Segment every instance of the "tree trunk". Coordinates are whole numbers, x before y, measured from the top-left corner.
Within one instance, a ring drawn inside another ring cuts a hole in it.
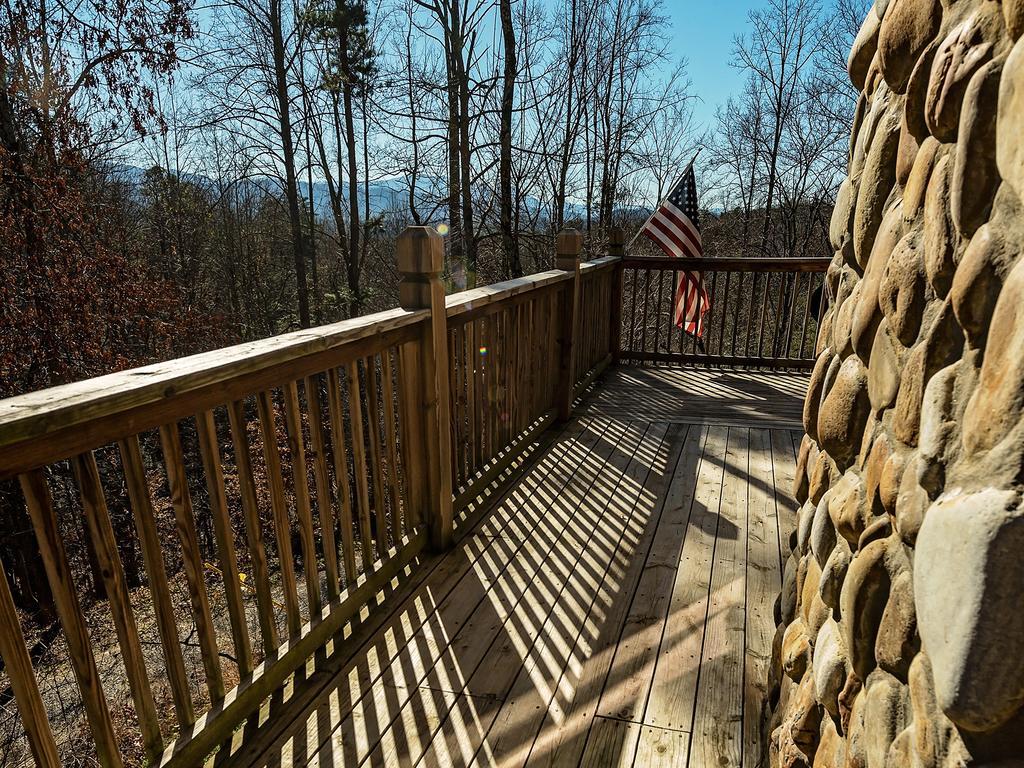
[[[500,220],[503,246],[512,278],[520,277],[522,273],[517,235],[513,223],[513,214],[514,202],[512,184],[512,117],[514,102],[515,81],[517,74],[516,47],[515,31],[513,26],[511,0],[500,0],[500,11],[504,49],[504,63],[502,97],[501,101],[499,178],[500,196]]]

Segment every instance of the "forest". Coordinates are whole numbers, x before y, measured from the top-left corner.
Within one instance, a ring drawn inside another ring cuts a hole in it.
[[[705,251],[708,256],[829,256],[828,227],[836,185],[847,163],[846,139],[857,95],[847,76],[845,56],[866,6],[863,0],[767,0],[751,12],[724,57],[742,74],[743,88],[723,102],[710,122],[695,120],[694,105],[715,95],[695,92],[688,73],[698,65],[672,43],[671,23],[687,9],[673,0],[230,0],[204,5],[187,0],[9,0],[0,7],[0,398],[389,308],[398,302],[394,239],[409,224],[431,224],[445,236],[446,281],[450,293],[551,268],[555,232],[568,225],[584,232],[586,254],[601,255],[609,226],[622,226],[630,238],[698,150],[697,175]],[[17,484],[0,483],[0,559],[35,649],[33,658],[45,660],[56,632],[52,605]],[[69,522],[68,547],[96,601],[104,594],[85,532]],[[9,691],[0,693],[0,741],[13,744],[19,730]],[[112,488],[115,524],[131,525],[124,488]],[[129,583],[143,582],[137,556],[123,556]],[[0,745],[0,764],[20,764],[15,752]],[[75,735],[68,723],[67,754],[74,754]]]

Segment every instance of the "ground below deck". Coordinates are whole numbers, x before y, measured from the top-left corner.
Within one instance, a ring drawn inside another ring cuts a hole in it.
[[[224,764],[352,766],[362,765],[761,766],[762,710],[774,628],[772,612],[795,509],[790,494],[805,377],[787,374],[625,367],[608,372],[569,423],[556,429],[502,498],[425,577],[354,654],[332,660],[326,648],[289,710],[287,690],[270,722],[242,738]]]

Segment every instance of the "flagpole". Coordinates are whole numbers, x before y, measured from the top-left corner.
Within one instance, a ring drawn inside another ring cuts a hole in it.
[[[691,160],[682,172],[668,189],[666,196],[660,200],[651,213],[624,248],[624,252],[629,249],[646,226],[651,220],[674,188],[693,166],[703,147],[699,147]]]

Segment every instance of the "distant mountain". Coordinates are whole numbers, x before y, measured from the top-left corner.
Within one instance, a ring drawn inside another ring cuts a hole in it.
[[[397,177],[369,182],[369,198],[371,214],[375,216],[388,212],[403,212],[408,210],[408,179]],[[417,177],[417,207],[423,215],[428,215],[435,205],[446,193],[447,181],[426,176]],[[326,218],[331,217],[330,196],[326,181],[314,181],[311,186],[306,181],[299,181],[299,192],[304,198],[312,200],[313,208],[317,215]],[[127,164],[108,164],[109,172],[140,188],[149,169]],[[276,179],[258,176],[247,179],[244,183],[271,195],[281,194],[280,185]],[[216,182],[206,175],[185,172],[181,174],[183,181],[207,189],[215,189]],[[631,219],[637,217],[644,218],[650,213],[650,209],[642,206],[627,206],[616,209]],[[566,214],[567,219],[584,219],[586,214],[585,205],[570,202]],[[541,206],[540,200],[533,196],[526,196],[523,203],[526,210],[535,213]],[[341,193],[344,209],[348,208],[346,191],[343,187]],[[361,211],[363,206],[362,190],[360,190],[359,202]]]

